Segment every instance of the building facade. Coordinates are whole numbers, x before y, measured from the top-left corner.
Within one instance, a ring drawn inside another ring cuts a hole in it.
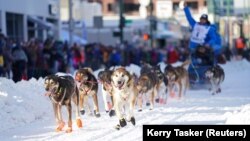
[[[58,36],[59,34],[59,1],[57,0],[0,0],[0,29],[2,33],[6,35],[6,36],[15,40],[22,41],[26,41],[29,39],[34,37],[42,40],[46,38],[50,33],[52,37],[53,36]]]
[[[244,36],[245,38],[250,39],[250,1],[248,0],[225,0],[215,1],[217,0],[212,0],[208,2],[208,8],[209,12],[214,14],[216,18],[215,19],[218,24],[219,22],[220,31],[221,35],[225,38],[224,39],[225,44],[227,44],[231,47],[235,46],[234,45],[233,40],[240,37],[240,36]]]
[[[76,21],[84,22],[87,28],[87,39],[91,42],[96,40],[96,42],[103,41],[115,43],[116,38],[111,36],[113,32],[119,30],[119,10],[120,6],[119,4],[119,0],[72,0],[73,4],[72,8],[73,14],[73,18],[75,22],[74,31],[77,35],[81,36],[82,30],[81,24],[79,27]],[[166,20],[169,18],[175,18],[180,23],[185,26],[188,26],[183,10],[179,8],[179,4],[182,0],[152,0],[152,5],[150,5],[150,0],[123,0],[123,9],[126,20],[124,31],[128,31],[131,33],[125,33],[125,39],[128,40],[132,40],[126,37],[131,37],[132,32],[136,30],[140,30],[145,32],[149,31],[150,22],[149,21],[150,9],[152,6],[152,15],[161,20]],[[188,5],[191,7],[191,11],[194,18],[198,20],[200,15],[203,13],[207,13],[206,2],[205,0],[186,0]],[[61,0],[61,20],[66,22],[62,24],[66,30],[68,26],[67,22],[69,18],[69,0]],[[103,27],[97,29],[94,24],[94,16],[101,16],[103,19]],[[112,39],[106,39],[108,33],[109,33]],[[98,39],[95,37],[100,37]]]
[[[119,1],[117,0],[105,0],[101,2],[103,11],[102,9],[104,15],[115,15],[119,14]],[[124,4],[123,9],[124,9],[124,13],[128,15],[137,15],[138,17],[139,13],[140,4],[138,0],[124,0]],[[148,0],[144,0],[146,1]]]

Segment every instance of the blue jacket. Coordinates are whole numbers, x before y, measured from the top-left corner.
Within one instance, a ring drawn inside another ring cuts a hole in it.
[[[206,24],[208,25],[202,25],[195,21],[190,12],[189,8],[187,7],[185,7],[184,10],[186,17],[192,29],[192,32],[196,24],[198,24],[202,26],[204,26],[208,29],[208,33],[207,33],[205,38],[204,41],[203,45],[206,45],[207,44],[215,50],[213,51],[216,51],[220,49],[221,47],[221,40],[220,36],[217,32],[217,30],[215,26],[216,25],[212,25]],[[199,45],[201,44],[194,42],[190,40],[189,47],[192,49],[194,49]]]

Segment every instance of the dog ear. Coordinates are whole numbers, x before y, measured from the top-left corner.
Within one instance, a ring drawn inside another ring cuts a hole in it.
[[[187,59],[186,62],[185,60],[181,66],[182,67],[186,69],[187,70],[191,62],[192,61]]]
[[[134,71],[130,70],[130,71],[127,72],[132,76],[136,75]]]
[[[44,80],[48,79],[53,78],[57,75],[54,74],[49,74],[51,75],[47,75],[44,79]]]
[[[112,72],[116,69],[114,65],[111,69]]]
[[[89,67],[85,67],[84,70],[85,68],[88,72],[93,73],[93,70]]]
[[[104,71],[108,71],[110,69],[107,67],[105,67]]]

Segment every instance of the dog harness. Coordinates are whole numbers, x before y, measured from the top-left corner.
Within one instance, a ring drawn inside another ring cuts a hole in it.
[[[97,82],[91,81],[82,81],[80,84],[80,88],[83,84],[84,86],[84,83],[90,83],[91,85],[91,87],[87,89],[86,90],[83,86],[83,89],[87,95],[89,91],[91,91],[94,85],[94,83],[98,83]]]
[[[52,94],[52,92],[48,95],[54,103],[59,103],[59,105],[62,105],[62,103],[66,95],[67,90],[65,89],[63,93],[63,96],[59,102],[57,102],[51,94]],[[58,91],[58,93],[59,93],[59,92]]]

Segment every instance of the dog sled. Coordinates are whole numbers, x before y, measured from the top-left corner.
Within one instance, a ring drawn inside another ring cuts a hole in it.
[[[190,89],[208,89],[210,85],[210,84],[209,80],[205,77],[205,71],[207,70],[214,65],[215,65],[215,57],[213,52],[212,49],[201,46],[199,48],[198,46],[195,52],[191,54],[191,63],[189,66],[188,71],[189,75]]]

